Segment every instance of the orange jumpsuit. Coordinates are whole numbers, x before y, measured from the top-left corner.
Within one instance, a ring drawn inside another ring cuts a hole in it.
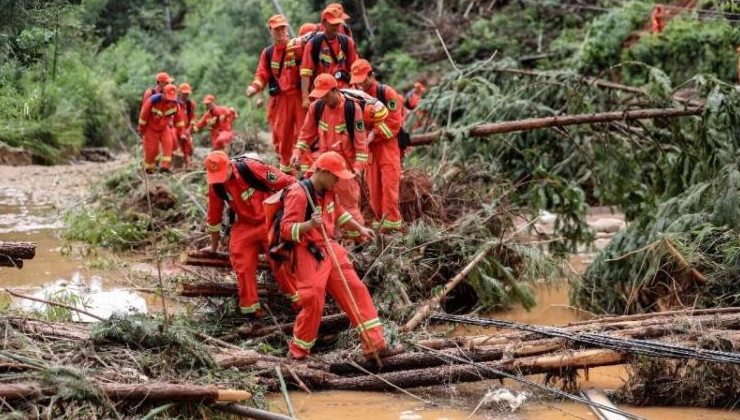
[[[662,33],[665,24],[664,19],[664,13],[663,9],[661,5],[656,5],[652,13],[651,19],[652,21],[652,33]]]
[[[305,220],[307,206],[309,206],[306,191],[300,184],[293,184],[287,192],[284,201],[284,214],[280,232],[282,238],[290,238],[295,244],[294,252],[297,263],[294,274],[298,296],[298,303],[301,308],[295,322],[294,335],[289,345],[292,355],[299,359],[307,356],[315,342],[325,302],[326,292],[329,292],[342,310],[348,315],[352,327],[358,330],[362,339],[364,353],[382,350],[386,345],[380,320],[368,290],[358,277],[344,247],[334,241],[335,228],[340,227],[352,218],[335,199],[334,191],[328,191],[322,196],[316,193],[315,204],[322,213],[324,227],[330,239],[330,244],[336,255],[343,273],[359,310],[359,319],[340,276],[328,253],[319,228],[314,228],[301,236],[299,227]],[[309,249],[310,242],[320,249],[324,257],[319,261]]]
[[[199,122],[195,126],[196,131],[199,131],[209,126],[213,149],[224,149],[230,144],[233,139],[233,132],[232,123],[235,117],[235,113],[228,108],[223,106],[216,106],[213,110],[209,110],[204,114]]]
[[[184,122],[184,129],[180,131],[177,142],[182,150],[184,159],[186,165],[189,165],[193,151],[193,146],[192,131],[197,119],[197,106],[195,102],[189,99],[185,102],[180,102],[178,111],[180,119]]]
[[[367,129],[374,133],[375,139],[368,145],[369,153],[368,167],[366,179],[368,184],[371,207],[376,219],[374,227],[384,229],[400,229],[402,225],[402,219],[399,206],[399,192],[401,176],[401,153],[397,136],[403,124],[403,98],[396,93],[391,87],[386,85],[385,92],[386,106],[389,112],[387,118],[382,122],[372,125],[368,124]],[[377,99],[378,82],[374,82],[372,86],[365,92]]]
[[[290,164],[293,149],[306,113],[302,106],[299,69],[296,60],[296,48],[288,48],[284,45],[274,45],[272,53],[271,62],[267,63],[267,48],[262,51],[255,78],[251,85],[259,91],[268,86],[271,72],[279,87],[279,92],[270,95],[267,114],[272,133],[276,153],[280,155],[280,170],[286,173],[292,173],[293,169]],[[280,64],[282,60],[282,70]]]
[[[364,170],[368,159],[367,138],[363,118],[363,113],[359,106],[355,103],[355,118],[354,143],[350,137],[346,129],[344,104],[347,99],[341,94],[339,102],[333,109],[325,104],[320,121],[316,123],[316,101],[311,104],[301,129],[296,148],[302,164],[302,169],[307,169],[307,165],[312,162],[310,146],[316,144],[318,154],[328,151],[336,151],[345,158],[347,166],[359,171]],[[356,179],[350,180],[341,180],[335,185],[334,189],[338,199],[356,221],[364,225],[364,220],[360,207],[360,187]]]
[[[354,41],[349,37],[347,46],[348,51],[346,57],[340,46],[339,38],[335,37],[333,40],[324,39],[321,44],[322,48],[319,57],[319,62],[315,64],[312,56],[313,42],[310,41],[305,44],[301,66],[300,75],[314,78],[321,74],[327,73],[333,75],[339,71],[344,71],[349,76],[352,63],[359,58]],[[348,82],[343,80],[337,80],[339,89],[349,87]],[[329,50],[333,51],[337,61],[335,62]],[[319,36],[323,32],[318,32],[314,37]]]
[[[254,313],[262,309],[258,299],[256,275],[259,252],[267,252],[268,244],[264,210],[262,202],[275,192],[295,183],[295,178],[285,175],[276,168],[253,159],[246,159],[247,165],[256,178],[273,192],[264,192],[254,188],[241,178],[237,169],[236,163],[232,161],[233,176],[223,184],[227,193],[231,198],[229,205],[236,215],[236,221],[232,227],[229,242],[230,260],[237,278],[239,294],[239,306],[242,313]],[[217,194],[212,186],[210,186],[207,216],[208,232],[220,232],[225,202]],[[286,296],[294,296],[295,289],[291,282],[276,273],[276,280]]]
[[[149,172],[153,171],[156,166],[156,160],[161,147],[162,154],[160,165],[163,170],[168,170],[170,166],[174,140],[172,129],[172,124],[179,129],[184,128],[184,122],[179,118],[177,102],[165,100],[162,94],[156,94],[151,96],[143,103],[138,122],[138,132],[143,135],[143,142],[145,169]]]

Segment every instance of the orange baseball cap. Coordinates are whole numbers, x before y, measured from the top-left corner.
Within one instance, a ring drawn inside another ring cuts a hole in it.
[[[180,93],[187,94],[191,94],[192,92],[191,86],[187,83],[183,83],[179,86],[178,91],[179,89]]]
[[[423,83],[419,82],[417,82],[414,84],[414,88],[418,91],[422,93],[426,91],[426,89]]]
[[[279,15],[274,15],[268,19],[267,23],[269,28],[272,29],[276,29],[276,28],[288,26],[288,22],[285,16],[278,14]]]
[[[317,99],[323,98],[330,91],[338,86],[335,77],[332,75],[324,73],[316,77],[314,84],[314,89],[310,92],[309,97]]]
[[[302,25],[301,26],[299,30],[299,37],[301,37],[310,33],[318,31],[317,30],[317,25],[312,23],[306,23]]]
[[[207,182],[209,185],[223,183],[228,179],[228,167],[230,164],[230,160],[228,156],[224,151],[217,150],[209,153],[205,161],[205,166],[207,177]]]
[[[215,103],[216,101],[216,97],[213,95],[206,95],[203,101],[204,104]]]
[[[174,84],[169,84],[165,86],[163,90],[164,94],[164,98],[169,101],[175,101],[177,98],[177,88]]]
[[[170,77],[167,73],[163,72],[157,74],[156,78],[156,82],[159,83],[170,83],[174,82],[174,79]]]
[[[321,16],[322,20],[326,20],[329,24],[336,25],[344,23],[343,17],[344,13],[339,9],[335,7],[328,7],[323,11]]]
[[[319,169],[328,171],[339,178],[347,180],[355,177],[354,173],[350,172],[346,167],[344,158],[336,152],[332,151],[328,151],[320,155],[314,163],[311,170],[314,172]]]
[[[358,84],[364,82],[368,76],[373,70],[368,60],[363,59],[359,59],[354,62],[351,67],[351,75],[350,84]]]
[[[343,5],[340,3],[331,3],[325,8],[334,8],[339,10],[342,14],[342,19],[346,20],[350,19],[350,16],[345,13],[344,10]]]

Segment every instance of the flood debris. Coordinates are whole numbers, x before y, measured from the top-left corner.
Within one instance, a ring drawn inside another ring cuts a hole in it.
[[[35,258],[36,247],[36,243],[22,242],[10,242],[0,241],[0,267],[14,267],[20,269],[23,267],[23,260],[29,260]]]

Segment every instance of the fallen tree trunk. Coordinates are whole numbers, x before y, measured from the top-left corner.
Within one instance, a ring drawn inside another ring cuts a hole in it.
[[[347,390],[382,391],[391,391],[395,389],[382,380],[384,380],[402,388],[438,385],[442,383],[469,382],[503,378],[503,375],[464,364],[444,366],[439,367],[382,373],[375,376],[364,376],[330,379],[322,386],[326,389]],[[626,355],[609,350],[592,349],[579,351],[521,358],[503,361],[480,363],[490,368],[512,374],[526,375],[553,372],[569,369],[581,369],[620,364],[626,362]]]
[[[703,111],[702,106],[683,109],[674,108],[668,109],[645,109],[629,111],[620,111],[589,114],[564,115],[558,116],[526,119],[485,124],[474,127],[468,131],[467,136],[472,137],[485,137],[495,134],[533,130],[545,128],[560,127],[574,125],[604,123],[619,121],[627,121],[658,118],[672,118],[676,117],[700,115]],[[443,130],[411,136],[410,146],[418,146],[431,144],[441,139],[451,139],[451,134]]]
[[[234,333],[219,338],[225,341],[235,340],[240,337],[247,338],[252,338],[263,337],[268,335],[282,332],[282,333],[290,336],[293,332],[294,323],[284,323],[277,326],[273,325],[260,325],[250,324],[244,325],[236,329]],[[342,330],[349,327],[349,320],[346,314],[341,313],[322,317],[319,329],[319,334],[328,334]]]
[[[186,402],[232,402],[250,400],[252,395],[248,392],[239,390],[221,389],[213,387],[165,383],[132,384],[98,383],[98,387],[109,399],[116,401],[134,401],[138,403],[171,401]],[[20,384],[0,384],[0,397],[7,400],[22,399],[26,400],[39,398],[43,396],[53,396],[57,392],[55,387],[43,387],[34,383],[22,383]]]
[[[0,256],[4,256],[16,259],[34,259],[37,245],[35,243],[21,242],[8,242],[0,241]]]
[[[230,257],[228,253],[221,252],[213,253],[208,251],[190,250],[180,254],[180,260],[182,264],[194,266],[214,267],[219,268],[231,268]],[[258,262],[258,268],[269,269],[269,265],[266,259],[262,256],[260,256]]]
[[[10,257],[2,255],[0,255],[0,267],[13,267],[19,269],[23,268],[23,260]]]

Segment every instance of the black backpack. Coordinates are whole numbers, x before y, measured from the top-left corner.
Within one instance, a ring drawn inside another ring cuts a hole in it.
[[[274,215],[272,221],[272,240],[268,247],[268,251],[267,255],[276,262],[281,263],[288,260],[287,254],[294,249],[295,245],[292,241],[283,241],[281,237],[280,231],[282,220],[284,216],[284,209],[283,205],[288,189],[287,187],[281,192],[280,199],[281,207]],[[301,189],[311,195],[306,206],[304,221],[310,220],[313,214],[313,210],[310,204],[311,201],[315,202],[316,198],[314,186],[309,179],[304,179],[299,182]],[[309,250],[319,262],[324,258],[322,251],[314,243],[308,243]]]
[[[351,141],[354,146],[355,122],[355,101],[345,96],[344,112],[346,128]],[[325,105],[324,99],[317,99],[315,107],[315,123],[318,124],[322,116]],[[362,104],[358,104],[362,108]]]
[[[251,158],[244,157],[235,159],[236,167],[241,177],[250,187],[263,192],[271,192],[270,188],[262,181],[258,179],[250,169],[246,161]],[[217,196],[228,203],[231,201],[231,200],[223,184],[213,184],[213,189]]]
[[[272,71],[272,57],[275,49],[274,45],[270,45],[266,50],[266,58],[267,62],[266,64],[269,71],[268,91],[269,95],[274,96],[278,95],[280,93],[280,89],[279,84],[277,79],[278,78],[281,76],[284,65],[285,57],[287,55],[287,51],[284,51],[279,64],[278,73],[277,78],[275,76]]]
[[[319,32],[311,38],[312,50],[311,52],[314,65],[318,64],[323,42],[326,38],[325,32]],[[340,48],[344,55],[346,60],[349,53],[349,37],[338,33],[337,36],[340,44]],[[348,84],[349,80],[349,65],[346,65],[347,69],[343,73],[343,77]],[[329,51],[332,58],[335,63],[339,62],[333,50],[330,46]]]
[[[397,140],[401,151],[405,150],[410,144],[410,137],[409,133],[405,131],[402,126],[397,136]],[[388,105],[386,95],[386,91],[387,85],[383,84],[379,84],[377,90],[377,98],[391,111],[395,111],[395,107],[399,106],[399,104],[395,105],[394,109],[391,109]]]

